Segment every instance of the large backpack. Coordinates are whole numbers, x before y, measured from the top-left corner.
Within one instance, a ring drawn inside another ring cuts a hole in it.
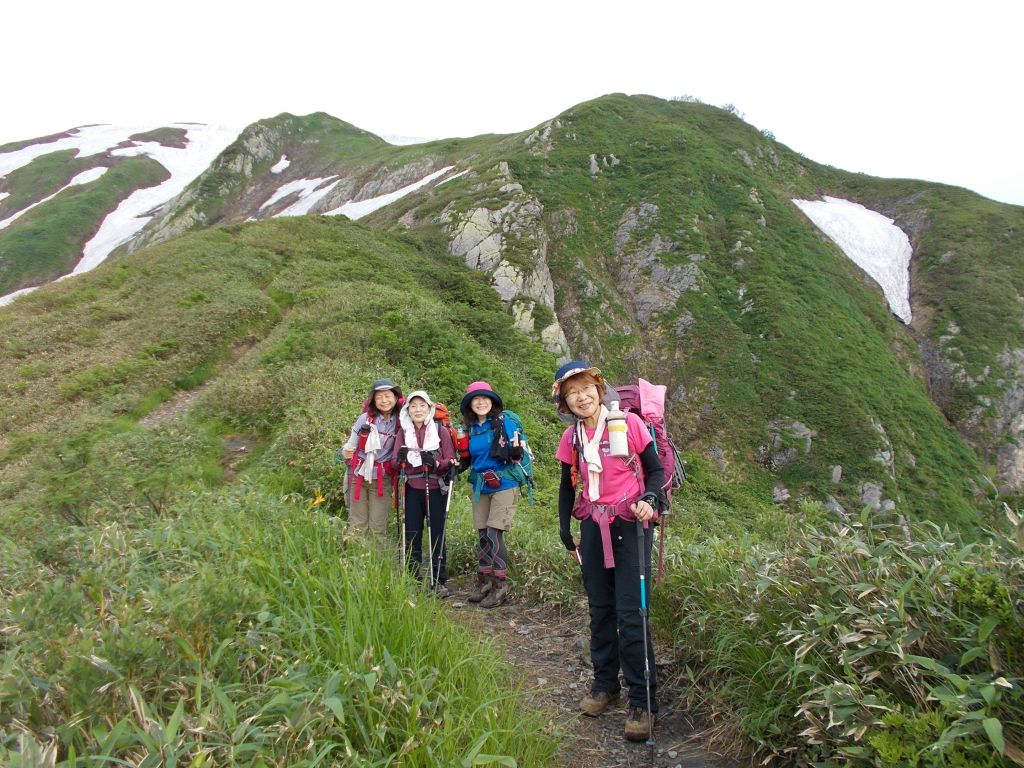
[[[658,455],[665,473],[665,483],[663,487],[667,504],[671,502],[671,492],[682,485],[685,479],[685,470],[679,457],[679,453],[668,434],[664,417],[667,386],[651,383],[640,377],[637,384],[617,387],[620,410],[633,412],[643,420],[655,443]]]
[[[457,432],[452,423],[449,411],[446,405],[440,402],[434,402],[434,420],[437,424],[439,429],[445,428],[450,434],[452,446],[457,449]]]

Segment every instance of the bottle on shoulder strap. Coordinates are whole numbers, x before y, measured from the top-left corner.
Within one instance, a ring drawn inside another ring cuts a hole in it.
[[[613,401],[606,419],[609,443],[609,451],[611,456],[620,457],[627,457],[629,453],[627,437],[627,429],[626,414],[620,410],[618,401]]]

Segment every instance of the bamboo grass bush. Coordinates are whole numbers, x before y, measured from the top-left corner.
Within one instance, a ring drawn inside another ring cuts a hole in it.
[[[1017,533],[993,532],[982,541],[959,545],[954,533],[926,523],[908,528],[873,518],[867,511],[854,522],[819,526],[794,524],[802,535],[790,537],[783,547],[766,543],[745,547],[726,540],[685,545],[680,559],[689,566],[672,570],[665,591],[672,593],[671,616],[677,651],[684,655],[693,688],[711,692],[705,706],[726,711],[764,753],[815,764],[965,766],[1024,764],[1024,616],[1024,567],[1017,516],[1006,508]]]
[[[94,535],[85,567],[75,582],[45,580],[13,599],[3,624],[15,632],[0,672],[0,763],[27,765],[40,758],[58,766],[102,758],[139,764],[422,766],[447,765],[544,765],[555,747],[551,727],[541,727],[519,701],[517,684],[493,648],[445,620],[437,601],[399,570],[393,558],[348,537],[343,526],[313,506],[268,495],[250,486],[220,493],[201,492],[179,506],[174,520],[143,530],[112,524]]]

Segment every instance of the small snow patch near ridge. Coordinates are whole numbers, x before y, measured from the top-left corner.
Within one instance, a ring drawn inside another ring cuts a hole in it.
[[[283,210],[274,215],[274,217],[305,215],[312,207],[339,183],[340,178],[334,176],[330,177],[294,180],[283,185],[265,202],[260,207],[261,211],[297,191],[299,199]],[[333,179],[333,183],[325,184]]]
[[[270,169],[270,173],[279,174],[284,170],[290,165],[290,161],[288,159],[286,155],[282,155],[278,162]]]
[[[838,245],[846,255],[880,285],[892,312],[907,325],[911,320],[909,268],[913,250],[906,234],[890,219],[861,205],[845,200],[826,196],[823,201],[792,200],[816,226]]]

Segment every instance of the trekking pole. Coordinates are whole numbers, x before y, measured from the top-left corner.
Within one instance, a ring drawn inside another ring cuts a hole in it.
[[[440,568],[440,564],[443,560],[446,537],[447,522],[451,500],[454,490],[454,486],[457,479],[457,473],[450,470],[451,478],[449,483],[444,515],[438,562]]]
[[[402,530],[403,522],[400,515],[399,506],[399,499],[400,487],[397,476],[393,476],[393,505],[396,515],[396,523],[400,531]]]
[[[399,482],[399,501],[401,518],[400,522],[401,542],[401,567],[407,570],[406,537],[406,528],[405,524],[406,510],[406,466],[404,462],[400,465]]]
[[[431,589],[434,589],[435,583],[435,577],[433,563],[433,555],[434,557],[431,523],[430,497],[429,478],[428,473],[424,471],[425,499],[426,517],[425,521],[428,543],[429,584]],[[425,464],[423,469],[426,470]]]
[[[646,743],[653,747],[654,743],[653,728],[653,715],[651,711],[651,695],[650,662],[648,651],[648,618],[646,588],[646,535],[645,524],[640,520],[636,519],[638,550],[640,585],[640,595],[642,623],[643,629],[642,633],[644,653],[644,673],[646,692],[648,723],[648,738]]]
[[[658,518],[660,522],[657,533],[658,541],[658,561],[657,572],[653,582],[659,586],[663,581],[664,569],[664,557],[665,537],[667,533],[668,513],[667,509],[661,512]]]

